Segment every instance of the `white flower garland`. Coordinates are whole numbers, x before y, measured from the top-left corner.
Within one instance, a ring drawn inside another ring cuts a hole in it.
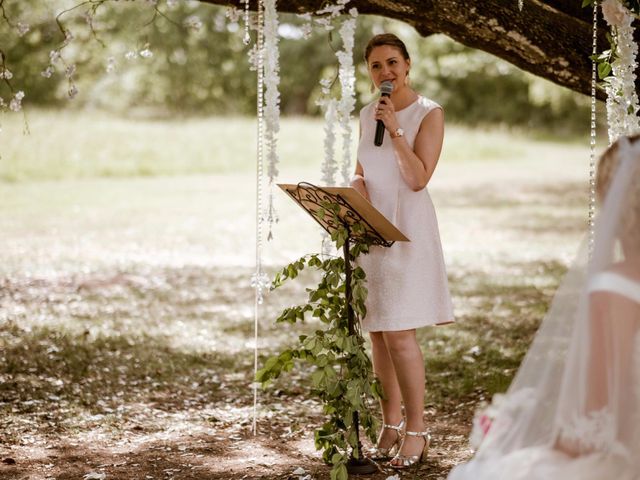
[[[611,63],[613,75],[606,79],[606,84],[607,99],[606,103],[609,129],[609,140],[611,144],[620,136],[636,134],[640,132],[640,120],[638,113],[640,109],[638,97],[635,86],[638,46],[634,40],[634,29],[633,25],[634,17],[628,9],[618,0],[605,0],[602,4],[602,11],[605,19],[612,29],[612,34],[616,44],[616,59]]]
[[[324,144],[324,160],[321,168],[323,185],[335,185],[336,181],[337,165],[335,159],[335,143],[336,139],[335,130],[335,126],[337,122],[337,100],[330,97],[330,90],[332,82],[330,79],[322,79],[320,82],[322,89],[322,99],[316,103],[324,110],[324,118],[325,122],[324,131],[325,135]]]
[[[341,97],[338,106],[338,117],[342,132],[342,182],[344,186],[350,184],[351,170],[351,149],[352,139],[351,116],[356,104],[355,93],[355,69],[353,61],[353,52],[356,23],[358,12],[356,8],[352,8],[349,12],[350,17],[345,20],[342,25],[339,32],[343,43],[343,50],[339,51],[336,55],[339,61],[339,75],[341,87]]]
[[[268,240],[273,239],[272,230],[273,224],[278,221],[273,202],[273,186],[278,174],[278,166],[279,159],[277,148],[277,138],[280,128],[280,100],[279,87],[280,79],[279,72],[280,68],[279,61],[278,14],[276,8],[277,0],[265,0],[264,23],[264,46],[263,50],[264,60],[265,101],[264,110],[265,127],[264,134],[264,139],[266,151],[267,171],[270,191],[266,215],[269,226]]]
[[[321,98],[315,103],[323,109],[325,122],[324,131],[324,157],[321,169],[322,175],[321,181],[323,185],[332,186],[336,184],[336,174],[338,170],[335,154],[336,133],[335,129],[337,122],[338,101],[332,97],[330,92],[333,80],[326,78],[320,81],[322,92]],[[321,253],[325,258],[332,254],[333,250],[333,245],[327,232],[323,230],[322,237]]]

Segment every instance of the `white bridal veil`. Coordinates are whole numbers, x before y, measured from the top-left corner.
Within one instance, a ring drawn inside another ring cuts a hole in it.
[[[611,151],[611,174],[599,171],[599,184],[607,193],[596,223],[596,232],[592,261],[588,262],[588,244],[584,243],[576,261],[563,282],[508,392],[490,408],[496,414],[475,456],[469,463],[456,467],[450,475],[449,480],[515,479],[566,480],[613,480],[640,479],[640,138],[633,142],[623,137]]]

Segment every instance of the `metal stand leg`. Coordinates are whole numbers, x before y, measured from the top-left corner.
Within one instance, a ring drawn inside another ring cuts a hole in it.
[[[348,473],[353,474],[369,474],[377,472],[378,468],[372,460],[365,458],[362,454],[362,447],[359,434],[359,416],[358,412],[353,412],[353,427],[356,433],[356,450],[351,452],[351,456],[346,465]],[[349,333],[351,335],[355,334],[354,316],[351,304],[352,299],[351,284],[350,243],[350,239],[348,235],[343,248],[345,264],[345,278],[346,286],[345,291],[347,306],[347,313]]]

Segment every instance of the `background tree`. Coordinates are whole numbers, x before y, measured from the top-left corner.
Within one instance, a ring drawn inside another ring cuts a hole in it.
[[[90,21],[94,32],[87,25],[87,14],[92,12],[90,4],[65,13],[62,19],[75,38],[62,52],[65,63],[76,66],[71,79],[80,92],[72,105],[97,107],[131,115],[220,114],[253,114],[255,110],[256,83],[242,38],[242,18],[236,19],[223,7],[195,1],[177,3],[171,8],[162,2],[158,6],[165,15],[158,15],[152,2],[104,2]],[[445,105],[450,120],[468,124],[484,122],[569,129],[583,128],[588,109],[588,99],[545,81],[483,51],[460,44],[443,35],[431,35],[425,39],[410,25],[382,17],[363,15],[358,18],[355,55],[358,68],[358,108],[371,99],[366,71],[362,58],[364,45],[373,32],[394,31],[405,39],[414,58],[413,87]],[[31,29],[23,36],[15,35],[15,28],[1,29],[0,43],[7,54],[7,64],[14,76],[12,82],[27,92],[25,104],[59,107],[65,105],[71,83],[59,61],[49,79],[41,75],[49,63],[50,52],[62,44],[64,36],[54,20],[57,12],[51,4],[44,6],[36,0],[5,4],[5,14],[14,24],[23,19],[29,22]],[[319,108],[315,102],[320,94],[319,78],[337,76],[337,62],[333,51],[340,48],[338,37],[317,27],[306,40],[302,33],[303,20],[295,14],[281,14],[281,93],[283,114],[319,114]],[[76,7],[77,1],[60,1],[55,6]],[[9,97],[7,86],[0,83],[0,96]],[[512,15],[525,16],[531,14],[526,10]]]

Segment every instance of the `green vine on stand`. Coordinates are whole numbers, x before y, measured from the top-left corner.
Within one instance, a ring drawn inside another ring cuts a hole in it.
[[[304,268],[313,268],[322,272],[322,277],[315,289],[308,288],[308,301],[304,304],[284,309],[275,322],[292,324],[308,321],[310,316],[323,326],[310,335],[300,335],[296,346],[269,358],[262,369],[258,371],[256,379],[265,387],[284,372],[292,370],[296,362],[305,362],[315,367],[311,377],[312,387],[311,394],[322,401],[324,414],[328,415],[328,419],[315,433],[315,447],[323,450],[323,459],[332,465],[331,480],[346,480],[348,476],[346,465],[350,451],[357,455],[357,438],[352,419],[354,412],[359,412],[359,420],[367,436],[374,442],[379,422],[370,412],[371,402],[382,397],[382,387],[374,375],[371,361],[365,350],[365,343],[358,323],[366,314],[365,302],[367,295],[365,272],[355,262],[359,255],[368,253],[370,244],[359,242],[349,249],[349,260],[352,264],[351,285],[351,306],[354,316],[354,332],[350,334],[348,322],[348,307],[346,297],[345,260],[339,257],[323,259],[317,254],[307,255],[287,265],[276,276],[272,285],[272,290],[297,277]],[[338,249],[342,249],[348,236],[347,228],[339,228],[330,236]],[[324,202],[321,215],[332,215],[337,226],[340,206]],[[359,223],[349,226],[351,233],[359,233],[365,230]]]

